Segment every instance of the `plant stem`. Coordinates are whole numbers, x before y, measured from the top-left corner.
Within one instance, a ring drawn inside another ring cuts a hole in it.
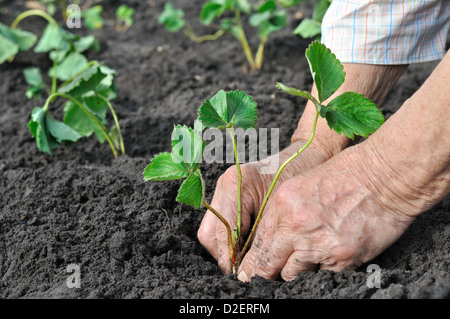
[[[239,41],[244,51],[246,57],[251,67],[251,69],[257,69],[253,56],[252,51],[249,45],[243,28],[242,25],[240,14],[240,10],[236,10],[235,13],[237,28],[239,36]]]
[[[87,63],[85,67],[84,67],[79,71],[71,78],[60,85],[59,89],[60,89],[65,86],[69,83],[71,82],[77,77],[85,71],[91,66],[96,65],[98,66],[101,63],[97,62],[99,61],[93,60]]]
[[[264,36],[261,40],[260,44],[257,51],[255,60],[256,62],[256,67],[257,69],[261,69],[264,55],[264,50],[268,37],[269,36]]]
[[[314,120],[311,134],[310,138],[306,144],[293,155],[283,163],[277,172],[273,180],[268,192],[265,197],[253,227],[241,252],[241,256],[243,256],[248,248],[256,229],[269,198],[281,173],[286,166],[295,158],[305,150],[311,143],[314,138],[316,130],[317,124],[318,119],[320,114],[318,109],[316,107],[316,114]]]
[[[75,104],[85,113],[90,117],[99,128],[102,133],[109,144],[116,159],[118,157],[117,150],[116,150],[113,142],[105,130],[103,126],[93,114],[77,100],[71,96],[61,93],[53,93],[48,97],[44,106],[44,110],[48,112],[49,105],[52,101],[54,99],[57,97],[62,97],[67,99],[71,101]]]
[[[202,204],[209,210],[217,217],[218,217],[221,222],[225,225],[227,232],[228,242],[228,246],[230,254],[230,257],[233,258],[234,252],[232,241],[232,233],[231,228],[229,224],[223,217],[220,213],[219,213],[206,202],[204,198],[202,200]]]
[[[227,132],[228,131],[233,142],[233,146],[235,159],[235,162],[238,174],[238,181],[237,202],[237,219],[236,232],[237,238],[236,242],[239,242],[240,238],[241,230],[241,225],[242,205],[241,201],[242,183],[242,177],[238,154],[237,146],[233,128],[227,128]]]
[[[53,62],[52,73],[52,80],[51,95],[55,93],[56,93],[57,87],[57,82],[56,73],[57,63],[58,65],[56,58]]]
[[[28,10],[22,13],[18,16],[15,19],[11,25],[11,29],[15,29],[20,22],[24,19],[31,16],[39,16],[45,19],[51,24],[55,26],[59,27],[58,23],[57,23],[52,16],[42,10],[32,9],[33,10]]]
[[[100,94],[97,93],[96,96],[101,99],[106,103],[109,108],[114,120],[116,126],[118,131],[119,137],[119,141],[122,154],[125,155],[125,149],[122,135],[118,119],[116,113],[113,108],[109,100]]]
[[[213,41],[217,39],[224,34],[226,33],[223,29],[219,29],[218,31],[213,34],[209,34],[201,36],[197,36],[192,30],[192,29],[189,25],[187,28],[183,30],[183,33],[191,40],[197,43],[200,43],[206,41]]]
[[[24,12],[17,16],[11,25],[11,29],[15,29],[22,20],[28,17],[35,16],[39,16],[45,19],[50,24],[54,26],[59,28],[59,26],[55,19],[50,15],[44,11],[36,9],[31,9],[33,10],[28,10]],[[57,80],[56,77],[56,70],[58,63],[55,58],[53,63],[53,67],[52,70],[54,74],[52,74],[52,80],[51,95],[55,93],[56,93]],[[62,42],[59,44],[59,48],[61,46]]]

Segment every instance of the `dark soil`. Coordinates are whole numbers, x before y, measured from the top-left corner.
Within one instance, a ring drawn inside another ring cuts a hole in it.
[[[62,146],[50,156],[38,151],[27,127],[31,110],[42,102],[25,98],[26,84],[21,70],[34,64],[46,70],[51,66],[46,56],[29,53],[20,53],[13,62],[0,67],[0,298],[299,298],[450,298],[450,197],[444,200],[418,218],[397,242],[372,262],[381,266],[381,289],[367,287],[367,264],[356,270],[336,273],[321,271],[302,273],[293,282],[273,281],[256,278],[250,283],[241,283],[233,277],[221,275],[216,263],[197,241],[196,232],[204,213],[179,204],[175,200],[179,182],[143,182],[142,171],[154,155],[169,148],[170,134],[174,124],[192,125],[200,103],[220,90],[240,89],[253,96],[260,110],[259,127],[280,127],[280,146],[286,147],[304,107],[304,101],[281,93],[273,86],[277,80],[308,90],[312,85],[304,52],[309,42],[289,34],[299,21],[290,13],[287,29],[273,35],[268,42],[263,70],[247,73],[245,59],[237,41],[228,35],[215,42],[193,43],[180,33],[169,33],[156,21],[163,8],[163,1],[111,1],[102,1],[106,23],[102,30],[93,32],[100,39],[101,51],[89,53],[90,57],[102,61],[119,72],[116,80],[119,96],[114,102],[124,134],[127,155],[114,160],[107,144],[100,145],[94,137],[83,139],[69,147]],[[436,62],[411,66],[388,97],[382,111],[388,116],[416,91],[435,67]],[[116,32],[114,28],[114,9],[125,2],[136,8],[135,24],[126,32]],[[172,0],[175,5],[185,10],[186,18],[200,34],[212,32],[213,28],[200,25],[198,15],[202,1]],[[1,7],[0,22],[10,24],[17,13],[23,10],[22,1],[4,1]],[[204,170],[210,197],[217,179],[228,166],[224,165],[208,165]],[[67,288],[68,264],[78,264],[81,268],[81,288]],[[24,20],[21,28],[37,31],[44,26],[39,18]],[[295,9],[310,15],[312,5],[305,3]],[[254,33],[250,45],[257,45]],[[83,28],[72,32],[88,32]],[[54,111],[61,111],[62,102]]]

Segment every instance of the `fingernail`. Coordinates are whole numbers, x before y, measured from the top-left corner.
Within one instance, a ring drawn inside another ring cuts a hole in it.
[[[247,276],[244,271],[241,271],[238,275],[238,279],[243,282],[247,282],[249,281]]]

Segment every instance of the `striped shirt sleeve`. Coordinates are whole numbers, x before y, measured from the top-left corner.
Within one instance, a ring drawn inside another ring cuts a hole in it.
[[[409,64],[443,59],[446,50],[445,46],[450,24],[450,0],[333,0],[322,22],[322,42],[334,53],[341,62],[350,63],[381,64]]]

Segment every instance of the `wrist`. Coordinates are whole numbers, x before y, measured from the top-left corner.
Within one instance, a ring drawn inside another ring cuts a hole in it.
[[[358,146],[360,164],[368,183],[366,184],[370,191],[378,195],[377,197],[382,205],[392,211],[399,215],[410,218],[414,218],[431,208],[441,200],[445,195],[449,193],[450,182],[450,169],[444,165],[440,168],[433,164],[433,154],[421,153],[412,154],[403,150],[400,146],[390,142],[382,136],[374,136]],[[406,140],[405,145],[410,145]]]
[[[352,141],[343,134],[338,134],[329,127],[326,120],[319,117],[317,122],[315,135],[309,147],[321,153],[325,158],[327,160],[335,156],[348,146]],[[312,111],[308,110],[300,120],[297,128],[291,138],[291,144],[300,143],[306,144],[311,137],[311,132],[312,122],[311,115]],[[314,108],[314,114],[316,108],[308,103],[307,108]]]

